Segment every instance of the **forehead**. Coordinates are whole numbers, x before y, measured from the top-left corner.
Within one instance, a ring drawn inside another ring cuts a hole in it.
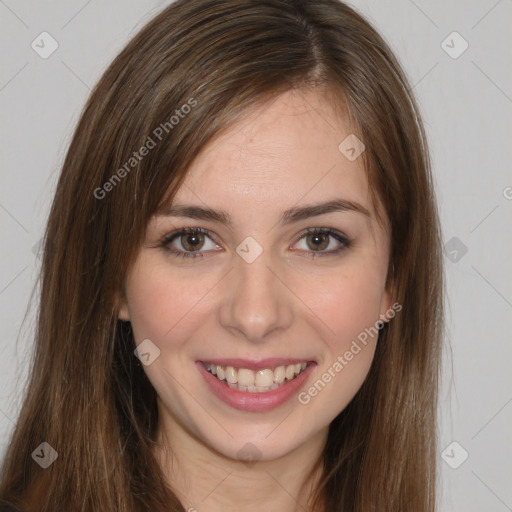
[[[246,213],[251,211],[251,206],[268,211],[279,211],[302,202],[309,204],[339,197],[361,203],[371,210],[366,172],[361,157],[351,161],[340,151],[339,146],[353,131],[348,122],[333,108],[324,95],[318,92],[292,90],[252,109],[240,120],[207,144],[192,163],[184,183],[174,198],[174,202],[201,203],[225,210],[243,208]]]

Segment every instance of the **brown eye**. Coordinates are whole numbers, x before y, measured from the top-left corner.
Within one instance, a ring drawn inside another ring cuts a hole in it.
[[[183,247],[187,251],[194,251],[202,248],[204,244],[204,234],[197,232],[192,233],[187,233],[183,235],[179,238]]]
[[[174,256],[183,258],[192,257],[190,258],[204,257],[204,253],[213,250],[221,249],[213,240],[210,232],[201,228],[182,228],[167,235],[163,238],[160,244],[163,248]]]
[[[311,257],[322,256],[331,256],[339,253],[351,245],[351,241],[343,234],[330,228],[308,228],[302,235],[296,244],[302,244],[302,247],[298,246],[299,249]]]
[[[312,250],[316,251],[320,250],[324,250],[329,244],[329,235],[322,233],[315,233],[313,234],[309,234],[305,237],[308,247]]]

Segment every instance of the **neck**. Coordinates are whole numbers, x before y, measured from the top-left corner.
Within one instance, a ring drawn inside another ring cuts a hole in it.
[[[263,460],[248,462],[230,459],[215,451],[176,422],[167,421],[165,425],[160,425],[157,438],[157,447],[155,452],[166,477],[168,484],[188,512],[207,510],[211,512],[260,512],[264,510],[270,512],[301,512],[311,509],[311,499],[322,475],[321,457],[327,438],[328,429],[323,430],[292,451],[275,460]]]

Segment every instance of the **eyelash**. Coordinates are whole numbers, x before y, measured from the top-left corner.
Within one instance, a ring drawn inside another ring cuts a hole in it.
[[[188,258],[204,257],[204,251],[183,251],[175,249],[170,245],[175,239],[187,234],[204,234],[213,240],[209,231],[202,228],[182,228],[168,234],[160,241],[159,246],[170,253],[175,257],[183,259]],[[308,251],[308,257],[313,259],[319,256],[323,257],[338,254],[348,248],[353,242],[341,233],[330,228],[308,228],[302,232],[297,242],[305,238],[309,235],[316,234],[322,234],[331,236],[340,242],[340,246],[334,250],[326,251]]]

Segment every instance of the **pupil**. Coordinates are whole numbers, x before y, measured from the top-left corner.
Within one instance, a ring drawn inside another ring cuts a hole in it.
[[[325,241],[327,237],[325,235],[319,234],[312,234],[311,237],[313,241],[313,245],[314,245],[313,249],[321,249],[326,247]]]
[[[196,248],[201,246],[202,242],[202,235],[200,234],[189,234],[185,237],[185,241],[184,245],[185,249],[192,250]]]

